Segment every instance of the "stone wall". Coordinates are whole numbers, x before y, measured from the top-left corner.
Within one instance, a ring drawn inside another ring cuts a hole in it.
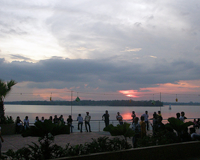
[[[15,134],[15,131],[16,127],[15,129],[16,125],[14,124],[0,124],[1,130],[1,134],[4,135],[10,135]]]
[[[200,157],[199,150],[200,152],[200,142],[198,141],[193,141],[191,142],[179,143],[173,144],[156,146],[140,148],[114,152],[107,152],[82,156],[59,158],[57,160],[106,160],[155,160],[175,160],[180,159],[184,160],[196,157]]]

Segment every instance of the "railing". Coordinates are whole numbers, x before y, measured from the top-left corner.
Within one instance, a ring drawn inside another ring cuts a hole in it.
[[[91,129],[92,131],[99,132],[103,131],[103,130],[105,126],[105,124],[103,120],[92,120],[90,121]],[[78,129],[78,121],[73,121],[72,125],[74,126],[73,128],[73,132],[81,132]],[[111,124],[115,126],[120,123],[116,120],[110,120],[110,123],[108,124]],[[197,118],[188,118],[184,121],[186,122],[191,121],[193,122],[193,119],[199,119]],[[152,120],[149,120],[149,129],[152,130]],[[124,120],[124,122],[126,122],[132,125],[132,120]],[[165,124],[168,123],[167,119],[163,119],[163,121],[161,121]],[[85,123],[83,123],[83,132],[86,131],[85,127]],[[33,124],[35,123],[30,123],[31,126],[35,125]]]

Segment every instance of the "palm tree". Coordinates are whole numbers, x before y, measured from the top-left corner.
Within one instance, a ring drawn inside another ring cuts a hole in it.
[[[1,119],[5,117],[4,102],[5,97],[6,97],[11,90],[12,86],[13,86],[18,82],[16,82],[13,80],[7,81],[9,82],[5,82],[1,80],[0,81],[0,117]]]

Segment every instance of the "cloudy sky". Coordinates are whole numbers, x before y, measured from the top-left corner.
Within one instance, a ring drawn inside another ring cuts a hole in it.
[[[50,95],[55,100],[70,100],[72,90],[73,97],[79,96],[82,99],[107,100],[119,99],[146,100],[160,100],[160,94],[162,101],[168,101],[175,102],[176,97],[182,102],[200,102],[200,27],[200,4],[199,0],[161,0],[131,0],[112,0],[108,1],[102,0],[78,0],[74,1],[56,0],[14,0],[0,0],[0,79],[7,81],[14,78],[18,83],[13,88],[12,92],[6,99],[7,101],[22,100],[49,100]]]

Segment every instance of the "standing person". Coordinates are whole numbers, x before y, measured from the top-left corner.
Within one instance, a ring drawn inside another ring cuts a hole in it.
[[[73,120],[70,114],[68,120],[67,118],[67,123],[71,129],[71,134],[73,132],[73,128],[72,124]]]
[[[155,131],[156,133],[162,131],[163,131],[165,130],[165,126],[162,122],[163,118],[159,116],[158,115],[157,122],[157,123],[155,127]]]
[[[132,116],[131,114],[132,120],[132,125],[134,122],[134,120],[136,116],[135,111],[132,111]]]
[[[58,120],[57,115],[55,115],[53,120],[54,124],[58,124],[59,118]]]
[[[153,126],[152,124],[153,131],[153,135],[155,135],[155,132],[157,124],[157,119],[159,116],[155,113],[157,112],[154,112],[153,117],[151,120],[153,120]]]
[[[104,115],[102,117],[102,121],[104,118],[105,126],[106,128],[109,124],[109,115],[107,110],[106,110]]]
[[[52,123],[53,120],[52,115],[51,117],[50,115],[49,119]]]
[[[132,126],[132,128],[135,133],[135,134],[132,139],[133,147],[134,148],[138,147],[137,146],[137,141],[139,137],[140,139],[141,131],[141,127],[139,123],[138,124],[139,118],[137,117],[135,117],[134,122]]]
[[[162,117],[161,111],[158,111],[158,116]]]
[[[182,110],[181,115],[179,119],[184,122],[186,120],[184,119],[188,119],[185,117],[185,111],[184,113]]]
[[[176,119],[180,120],[180,113],[176,113]]]
[[[141,137],[142,139],[145,135],[146,137],[146,123],[144,121],[144,117],[142,115],[141,118],[139,119],[141,119],[140,123],[141,129]]]
[[[144,120],[146,124],[147,130],[149,130],[149,124],[148,117],[149,119],[148,111],[144,111],[146,112],[142,115],[144,118]]]
[[[85,121],[85,125],[87,133],[88,131],[87,124],[89,127],[89,132],[91,132],[91,128],[90,124],[91,116],[90,117],[89,112],[86,112]]]
[[[25,131],[28,127],[29,129],[29,120],[27,115],[24,120],[24,129]]]
[[[120,125],[123,125],[123,118],[118,111],[117,114],[116,118],[119,122]]]
[[[60,115],[59,120],[59,124],[65,124],[63,116],[64,115]]]
[[[4,140],[2,136],[1,135],[1,126],[0,128],[0,139],[1,137],[0,144],[0,158],[1,156],[1,150],[2,146],[1,142],[4,142]],[[0,119],[0,121],[1,121],[1,120]]]
[[[83,118],[80,113],[77,118],[78,124],[78,131],[79,129],[82,134],[83,119]],[[81,127],[80,128],[80,126],[81,126]]]

